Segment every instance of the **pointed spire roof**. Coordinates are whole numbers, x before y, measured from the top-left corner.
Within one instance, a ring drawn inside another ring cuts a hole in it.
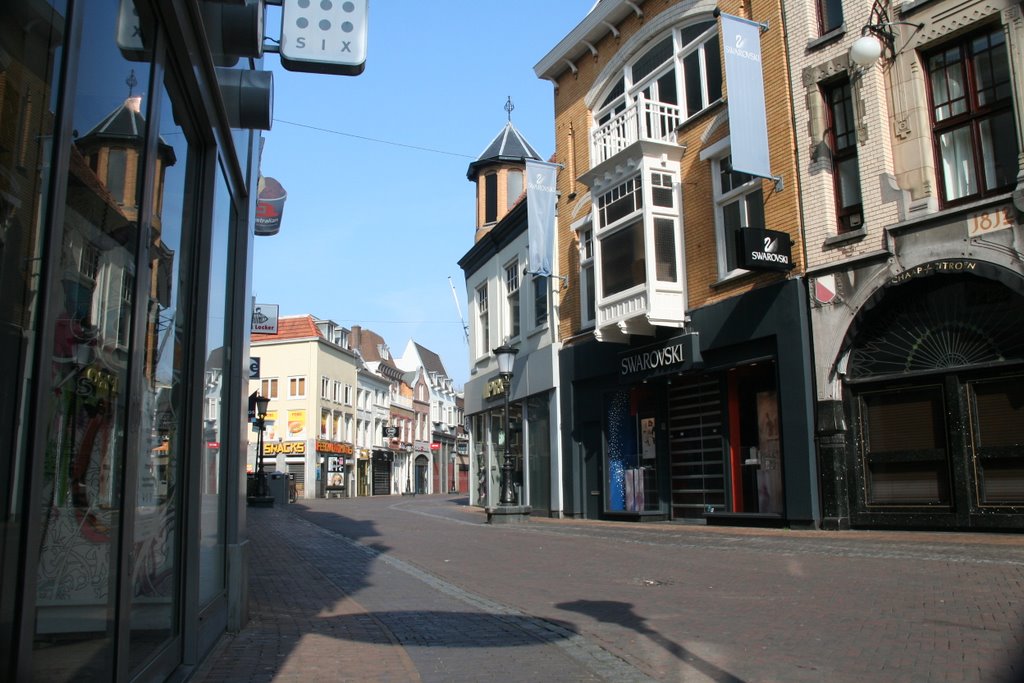
[[[106,145],[123,145],[127,142],[140,148],[144,142],[144,133],[146,129],[146,121],[141,112],[142,95],[129,95],[123,103],[108,114],[91,130],[76,141],[76,145],[87,154],[96,148]],[[164,139],[162,135],[158,137],[158,151],[167,167],[176,163],[176,155],[173,148]]]
[[[499,162],[514,162],[523,163],[527,158],[541,160],[540,156],[509,120],[503,128],[476,160],[470,164],[467,173],[467,178],[473,180],[480,167]]]
[[[145,129],[145,120],[141,114],[141,95],[127,97],[124,103],[111,112],[82,138],[86,139],[94,137],[107,138],[140,139]]]

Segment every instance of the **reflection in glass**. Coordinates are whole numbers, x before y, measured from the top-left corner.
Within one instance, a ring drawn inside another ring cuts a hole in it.
[[[225,286],[228,280],[228,241],[235,218],[235,214],[229,189],[222,173],[218,173],[214,198],[215,202],[210,253],[211,264],[208,297],[206,363],[204,375],[202,461],[201,480],[200,555],[200,604],[205,604],[218,595],[225,586],[225,510],[223,498],[219,495],[224,486],[221,452],[225,421],[223,414],[226,320],[227,296]]]
[[[41,541],[37,579],[35,648],[47,650],[47,656],[33,656],[34,676],[40,680],[92,680],[112,677],[121,493],[123,487],[130,332],[133,322],[135,266],[139,245],[138,212],[142,160],[147,124],[142,114],[142,93],[147,92],[147,66],[135,62],[145,58],[143,51],[135,51],[130,62],[116,44],[117,8],[107,3],[85,3],[83,34],[98,37],[82,52],[74,100],[73,123],[77,136],[70,153],[60,261],[48,291],[54,317],[44,329],[54,329],[48,410],[49,438],[43,463]]]
[[[189,265],[181,263],[184,226],[190,225],[189,207],[192,190],[187,179],[199,175],[187,172],[191,161],[187,136],[172,116],[173,102],[165,86],[161,91],[163,112],[155,162],[147,165],[155,175],[153,208],[149,236],[148,300],[146,307],[144,382],[141,437],[142,445],[131,454],[137,459],[137,487],[133,543],[135,558],[132,573],[130,655],[133,668],[144,662],[163,643],[178,632],[178,590],[180,571],[178,514],[181,504],[181,431],[184,395],[182,342],[185,313],[182,309],[181,270]]]
[[[38,276],[44,242],[40,234],[49,181],[57,76],[61,68],[66,10],[62,1],[46,3],[0,2],[0,188],[0,374],[5,383],[0,395],[0,515],[0,550],[16,553],[25,520],[17,511],[23,510],[26,472],[32,465],[26,454],[27,410],[31,402],[30,393],[43,383],[32,372],[32,350],[37,344],[39,292]],[[0,624],[14,624],[17,592],[9,589],[0,594]],[[0,585],[7,587],[19,584],[17,562],[0,562]],[[0,641],[0,661],[11,661],[13,643]]]

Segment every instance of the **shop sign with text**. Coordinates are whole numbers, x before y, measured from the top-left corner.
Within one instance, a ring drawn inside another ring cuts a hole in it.
[[[306,451],[306,441],[290,441],[292,442],[274,443],[264,443],[264,455],[268,456],[285,455],[291,455],[298,456],[305,455]]]
[[[353,455],[353,448],[352,444],[348,443],[335,442],[321,439],[317,439],[315,443],[316,452],[340,455]]]
[[[793,268],[792,257],[792,244],[789,234],[779,231],[749,228],[743,228],[736,231],[737,249],[737,263],[738,267],[749,270],[770,271],[787,271]]]
[[[918,266],[910,268],[895,275],[890,279],[890,284],[897,285],[910,280],[925,276],[936,274],[956,274],[966,272],[975,272],[978,268],[978,262],[970,259],[952,259],[931,262]]]
[[[624,352],[619,355],[619,377],[622,382],[631,382],[683,372],[699,366],[702,362],[699,346],[699,335],[695,332],[683,334],[659,343]]]

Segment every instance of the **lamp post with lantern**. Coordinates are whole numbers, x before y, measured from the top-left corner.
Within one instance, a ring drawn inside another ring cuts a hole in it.
[[[266,427],[266,417],[270,398],[256,395],[254,399],[255,406],[254,427],[257,432],[257,443],[255,480],[256,484],[254,494],[247,497],[248,505],[267,506],[273,504],[273,498],[269,495],[266,475],[264,467],[264,434]]]
[[[498,366],[498,372],[502,383],[504,398],[504,458],[501,470],[499,505],[504,506],[515,506],[517,503],[512,480],[512,457],[510,449],[510,404],[511,381],[513,374],[513,366],[518,349],[511,347],[507,342],[493,350]]]

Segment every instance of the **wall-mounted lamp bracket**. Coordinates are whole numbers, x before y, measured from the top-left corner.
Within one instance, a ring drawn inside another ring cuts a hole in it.
[[[868,21],[861,29],[861,37],[855,41],[851,47],[851,58],[859,67],[868,67],[881,57],[888,61],[894,60],[898,52],[895,45],[896,35],[893,26],[911,26],[917,31],[924,29],[924,22],[918,23],[899,21],[892,21],[890,17],[888,3],[881,0],[874,0]]]

